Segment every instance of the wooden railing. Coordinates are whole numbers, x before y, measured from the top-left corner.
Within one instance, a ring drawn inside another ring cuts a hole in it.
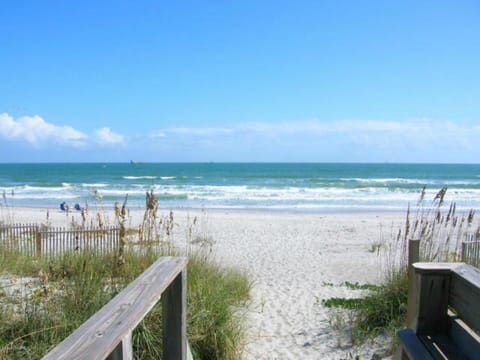
[[[132,332],[158,301],[162,298],[163,344],[163,359],[169,360],[174,359],[185,360],[187,352],[186,331],[186,269],[187,259],[179,257],[163,257],[158,260],[114,298],[43,358],[45,360],[76,359],[123,359],[133,359],[132,342]]]
[[[86,250],[92,251],[98,254],[105,254],[117,250],[119,243],[119,228],[114,227],[100,228],[93,227],[74,229],[44,227],[34,224],[15,224],[13,225],[4,225],[0,226],[0,245],[10,249],[18,251],[26,255],[35,256],[44,256],[61,255],[71,252],[80,252]]]
[[[480,349],[480,306],[480,269],[463,263],[415,263],[412,267],[414,275],[411,279],[413,286],[414,296],[409,297],[409,308],[413,311],[408,320],[407,328],[399,331],[398,335],[402,348],[402,354],[399,354],[402,359],[479,359]]]

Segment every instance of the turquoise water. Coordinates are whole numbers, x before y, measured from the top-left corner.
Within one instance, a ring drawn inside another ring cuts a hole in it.
[[[0,164],[0,191],[6,193],[2,203],[24,206],[56,206],[63,201],[83,204],[96,202],[95,193],[99,195],[103,204],[107,205],[122,201],[127,193],[130,206],[143,206],[146,192],[152,189],[160,201],[160,206],[166,208],[225,208],[315,211],[404,211],[409,204],[415,204],[424,185],[427,189],[427,199],[433,199],[436,192],[444,186],[448,187],[446,202],[455,201],[459,208],[480,208],[480,165],[456,164],[355,164],[243,163],[149,163],[141,164],[119,163],[71,163],[67,164],[54,163],[50,164]]]

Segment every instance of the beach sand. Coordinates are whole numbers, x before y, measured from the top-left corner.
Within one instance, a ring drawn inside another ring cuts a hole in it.
[[[174,210],[175,224],[175,240],[180,247],[186,246],[186,223],[192,223],[194,217],[199,218],[194,235],[212,241],[212,254],[219,263],[245,270],[252,282],[251,300],[246,311],[247,338],[242,359],[345,359],[349,353],[369,360],[374,353],[383,354],[388,346],[383,339],[353,347],[347,331],[341,326],[332,326],[335,311],[322,306],[322,300],[334,297],[360,297],[364,292],[343,286],[344,282],[377,283],[381,280],[382,270],[380,256],[374,251],[374,245],[390,235],[393,228],[398,228],[404,218],[404,214],[340,213],[334,214],[215,210]],[[10,219],[17,223],[45,222],[47,209],[31,208],[16,208]],[[49,209],[49,220],[52,225],[65,226],[73,220],[80,223],[80,213],[72,212],[68,215],[55,209]],[[141,210],[130,211],[130,225],[138,223],[143,215]],[[107,221],[114,224],[113,212],[107,212]],[[169,210],[158,210],[161,215],[167,215]]]

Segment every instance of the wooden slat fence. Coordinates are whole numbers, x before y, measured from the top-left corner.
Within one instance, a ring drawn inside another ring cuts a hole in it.
[[[34,224],[16,224],[12,225],[4,225],[0,226],[0,245],[10,249],[15,250],[30,256],[52,256],[63,255],[74,252],[91,251],[99,255],[117,251],[119,244],[119,228],[114,227],[104,228],[93,228],[95,227],[76,229],[71,229],[59,227],[44,227]]]
[[[462,261],[475,267],[480,268],[480,240],[478,234],[468,234],[465,240],[462,244]]]
[[[39,229],[39,226],[35,224],[13,224],[11,225],[0,225],[0,246],[4,247],[8,249],[15,250],[25,254],[33,256],[36,255],[37,241]]]
[[[119,228],[111,227],[113,228],[98,228],[76,229],[52,228],[40,230],[41,246],[40,253],[46,255],[62,255],[69,252],[79,252],[87,250],[95,253],[99,255],[109,253],[117,250],[119,242]]]

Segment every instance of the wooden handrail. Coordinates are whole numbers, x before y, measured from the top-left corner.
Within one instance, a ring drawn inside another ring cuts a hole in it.
[[[415,276],[413,277],[415,294],[408,299],[414,303],[409,305],[409,309],[413,310],[406,329],[399,330],[398,335],[403,349],[402,358],[417,359],[464,359],[477,359],[480,352],[480,337],[477,333],[480,329],[480,309],[478,305],[480,301],[480,269],[464,263],[426,263],[418,262],[413,264]]]
[[[161,257],[122,291],[45,356],[43,360],[76,359],[133,359],[131,338],[132,332],[158,301],[162,298],[163,344],[164,359],[186,359],[186,269],[187,259],[182,257]]]

